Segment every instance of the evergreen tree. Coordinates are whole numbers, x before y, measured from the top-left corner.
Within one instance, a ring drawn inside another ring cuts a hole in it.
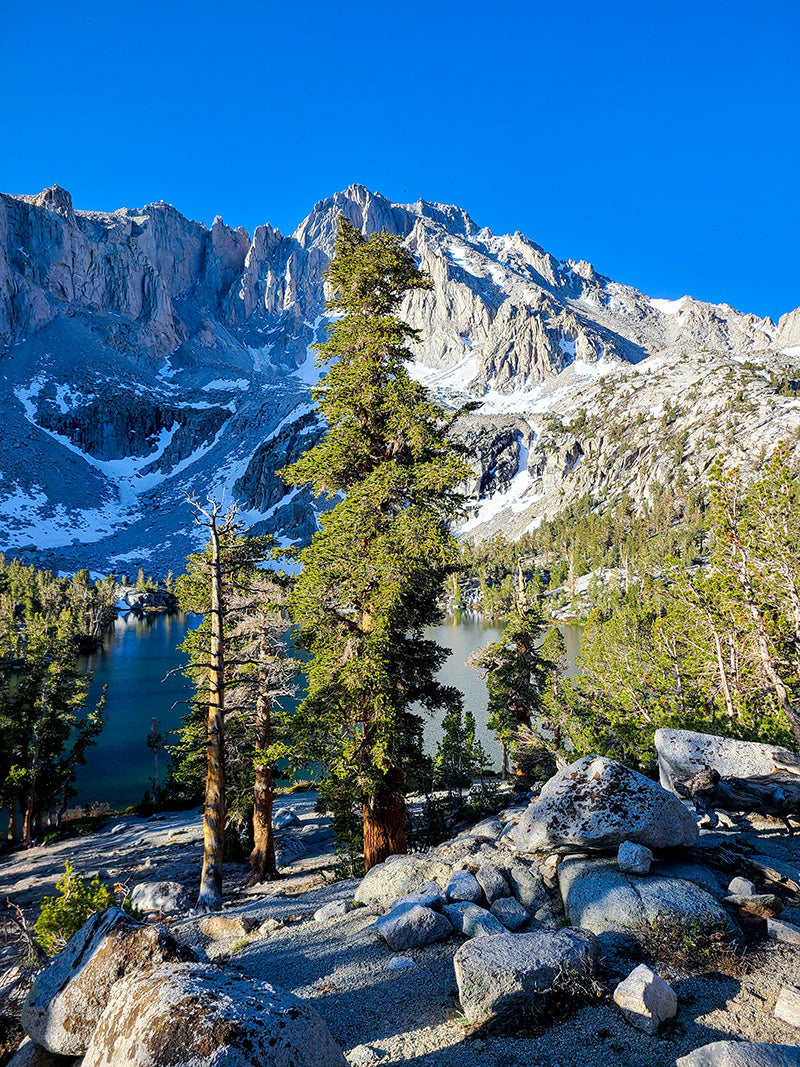
[[[319,363],[332,365],[314,394],[329,429],[322,440],[284,473],[289,484],[311,486],[315,493],[340,498],[335,507],[319,516],[320,529],[300,556],[303,566],[291,602],[301,644],[310,653],[308,694],[297,715],[298,736],[308,756],[322,760],[328,768],[321,799],[330,809],[361,804],[366,870],[392,853],[406,852],[404,791],[421,752],[421,720],[409,710],[416,701],[428,709],[452,708],[460,698],[454,690],[441,686],[434,677],[447,652],[423,636],[423,628],[439,618],[437,601],[444,578],[458,565],[458,550],[448,527],[462,502],[457,487],[469,473],[448,437],[445,413],[407,373],[408,343],[418,340],[417,333],[393,314],[407,292],[431,287],[398,237],[384,232],[367,238],[340,217],[335,254],[326,276],[331,296],[326,307],[340,316],[332,325],[328,341],[319,346]]]
[[[256,839],[251,868],[252,880],[261,881],[276,874],[272,830],[272,769],[275,758],[273,728],[281,712],[272,705],[284,688],[288,666],[281,639],[287,626],[280,616],[278,581],[257,569],[271,552],[271,537],[248,537],[234,505],[223,513],[221,504],[211,500],[206,507],[191,499],[198,523],[209,529],[209,541],[204,552],[188,556],[186,573],[176,581],[176,593],[181,609],[205,615],[202,625],[189,633],[182,647],[191,657],[186,671],[198,690],[194,706],[173,749],[172,777],[191,793],[204,775],[204,857],[198,906],[208,911],[221,908],[224,836],[232,795],[254,815]]]
[[[539,736],[539,721],[546,691],[558,669],[558,661],[549,658],[541,646],[545,625],[538,603],[531,603],[528,597],[524,573],[520,564],[517,579],[516,601],[499,641],[491,643],[470,658],[470,664],[486,674],[488,694],[488,726],[494,730],[505,750],[511,751],[517,775],[524,774],[523,762],[516,756],[516,749],[522,747],[529,753],[532,735]]]

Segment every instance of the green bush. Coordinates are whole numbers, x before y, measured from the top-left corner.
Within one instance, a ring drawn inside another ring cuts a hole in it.
[[[77,875],[71,864],[67,861],[64,874],[58,879],[56,885],[59,895],[54,897],[44,897],[41,902],[40,913],[34,927],[37,941],[48,955],[53,956],[62,950],[71,938],[92,915],[115,905],[117,901],[112,891],[95,876],[88,884]]]

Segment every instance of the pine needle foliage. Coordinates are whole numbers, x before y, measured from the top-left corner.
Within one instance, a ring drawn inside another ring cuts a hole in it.
[[[418,333],[394,315],[406,293],[432,286],[398,236],[383,232],[367,238],[340,216],[335,255],[326,276],[331,296],[325,307],[336,314],[328,341],[319,345],[318,363],[331,368],[313,393],[329,429],[323,439],[282,474],[291,485],[310,485],[316,494],[342,498],[319,518],[320,529],[300,556],[303,566],[291,599],[292,614],[299,627],[299,642],[310,654],[307,696],[296,717],[297,737],[306,755],[326,764],[328,776],[320,795],[329,810],[346,808],[348,800],[362,806],[366,869],[392,852],[405,852],[403,792],[410,786],[413,768],[421,764],[421,720],[409,710],[415,702],[430,710],[454,707],[461,698],[454,689],[440,685],[434,677],[447,652],[423,636],[423,628],[439,618],[438,598],[444,578],[458,567],[459,552],[449,524],[462,507],[458,487],[469,472],[448,432],[451,419],[408,374],[405,364]]]

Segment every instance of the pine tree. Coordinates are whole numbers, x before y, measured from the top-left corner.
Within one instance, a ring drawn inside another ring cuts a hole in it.
[[[393,315],[407,292],[431,287],[398,237],[384,232],[367,238],[340,217],[335,254],[326,276],[331,296],[326,307],[340,316],[332,325],[328,341],[319,346],[319,363],[332,365],[314,394],[329,429],[322,440],[284,473],[290,485],[310,485],[316,494],[344,498],[319,517],[320,529],[300,556],[303,566],[290,603],[302,646],[310,652],[308,695],[298,713],[297,726],[306,754],[324,761],[328,775],[322,791],[322,802],[343,811],[352,800],[361,805],[366,870],[390,854],[406,852],[404,792],[421,753],[421,722],[409,709],[415,701],[429,709],[455,707],[458,693],[437,683],[434,677],[447,652],[423,636],[423,628],[439,618],[437,602],[444,578],[457,566],[458,550],[448,525],[461,507],[457,488],[469,472],[449,439],[446,414],[407,373],[408,343],[419,339],[416,332]]]
[[[545,626],[538,604],[530,602],[520,561],[517,579],[515,603],[499,641],[491,643],[470,658],[469,663],[487,676],[488,702],[488,726],[495,731],[502,745],[513,754],[517,775],[524,774],[523,761],[515,756],[516,748],[524,748],[530,761],[531,738],[538,735],[538,719],[542,709],[545,694],[558,668],[558,662],[544,655],[540,647]]]
[[[208,528],[210,538],[204,552],[188,556],[187,571],[175,584],[180,608],[205,615],[202,625],[188,634],[182,648],[191,656],[187,672],[197,687],[195,706],[183,728],[181,741],[173,751],[174,775],[190,785],[196,782],[202,765],[199,748],[205,748],[204,825],[204,855],[198,906],[207,911],[221,908],[224,837],[232,785],[250,791],[249,811],[255,810],[256,844],[252,856],[251,879],[259,882],[276,874],[271,834],[273,738],[273,700],[284,689],[287,666],[280,639],[286,629],[277,604],[277,583],[257,568],[271,552],[271,537],[248,537],[234,505],[223,512],[222,505],[211,499],[206,506],[191,498],[197,523]],[[233,727],[238,733],[238,765],[231,776],[232,752],[226,738]]]

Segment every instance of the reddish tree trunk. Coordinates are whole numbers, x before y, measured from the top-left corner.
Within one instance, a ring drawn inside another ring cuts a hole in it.
[[[392,769],[387,773],[384,788],[379,794],[368,799],[363,806],[364,866],[366,871],[385,860],[390,855],[407,853],[407,846],[405,832],[406,809],[401,789],[402,783],[402,773],[397,769]]]

